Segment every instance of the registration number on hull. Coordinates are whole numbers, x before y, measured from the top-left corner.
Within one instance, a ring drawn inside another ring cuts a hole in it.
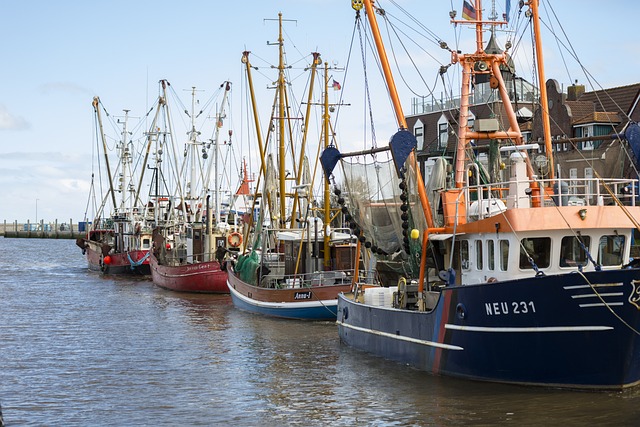
[[[536,312],[535,305],[533,301],[520,301],[508,302],[504,301],[500,302],[485,303],[486,314],[490,316],[500,315],[517,314],[523,314],[534,313]]]

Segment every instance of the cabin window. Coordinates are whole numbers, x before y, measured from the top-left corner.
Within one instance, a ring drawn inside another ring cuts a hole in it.
[[[625,237],[618,235],[607,235],[600,238],[598,254],[598,262],[600,265],[607,266],[620,265],[623,261],[623,251],[625,244]]]
[[[588,262],[586,252],[580,243],[579,239],[581,239],[584,245],[588,250],[590,243],[590,236],[580,236],[579,238],[574,236],[566,236],[561,240],[560,257],[560,267],[568,267],[585,266]]]
[[[501,271],[507,271],[508,267],[509,255],[509,241],[507,240],[500,240],[499,244],[500,246],[500,267]]]
[[[150,248],[150,244],[151,242],[150,238],[143,238],[142,241],[142,248],[144,249],[148,249]]]
[[[482,242],[481,240],[477,240],[475,241],[476,261],[476,269],[478,270],[482,270],[483,268],[483,257]]]
[[[529,256],[538,268],[546,268],[550,266],[551,238],[523,238],[520,243],[520,269],[533,269],[533,265],[529,259]]]
[[[488,269],[491,271],[495,270],[495,252],[494,241],[492,240],[488,240],[487,243],[487,251]]]
[[[461,240],[460,243],[460,254],[461,268],[465,270],[469,270],[469,247],[468,243],[470,243],[466,240]]]

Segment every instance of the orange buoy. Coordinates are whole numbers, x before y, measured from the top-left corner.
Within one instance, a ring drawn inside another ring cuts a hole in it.
[[[242,243],[242,236],[240,233],[236,232],[231,232],[233,233],[230,233],[227,239],[228,243],[230,246],[235,248],[239,247]]]
[[[106,256],[105,256],[103,260],[104,264],[108,265],[111,264],[111,260],[112,261],[110,256],[108,255]]]

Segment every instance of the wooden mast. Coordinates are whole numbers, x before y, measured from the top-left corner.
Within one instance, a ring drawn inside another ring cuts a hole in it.
[[[279,25],[279,34],[278,38],[279,52],[279,63],[278,68],[279,72],[278,76],[277,91],[279,95],[279,118],[279,182],[279,195],[280,207],[279,224],[280,228],[284,228],[286,220],[286,202],[285,157],[286,153],[285,138],[285,93],[284,54],[282,28],[282,13],[278,13]]]
[[[330,194],[329,181],[326,176],[322,173],[324,184],[324,228],[323,232],[324,252],[324,265],[325,271],[331,267],[330,256],[330,237],[328,233],[329,225],[331,220],[330,205]],[[328,64],[326,61],[324,64],[325,71],[324,76],[324,92],[323,125],[324,147],[325,151],[329,146],[329,118],[328,83]]]
[[[308,97],[307,102],[306,113],[304,117],[304,128],[298,166],[296,176],[296,184],[298,187],[301,183],[303,167],[303,163],[306,150],[306,144],[308,133],[308,124],[311,111],[313,91],[317,66],[320,60],[320,54],[317,52],[312,52],[313,59],[311,67],[311,72]],[[293,197],[293,205],[291,213],[292,223],[292,229],[293,227],[294,219],[296,216],[297,209],[299,202],[298,192],[294,190]],[[309,194],[311,194],[311,189],[309,189]],[[304,215],[306,213],[300,212]]]

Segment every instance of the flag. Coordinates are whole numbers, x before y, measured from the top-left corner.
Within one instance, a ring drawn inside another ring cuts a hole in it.
[[[341,90],[341,86],[339,82],[338,82],[334,79],[333,78],[332,87],[335,90]]]
[[[511,5],[510,4],[510,0],[506,0],[506,6],[505,21],[508,22],[509,22],[509,18]]]
[[[469,20],[476,20],[476,11],[473,5],[466,0],[464,0],[463,3],[463,8],[462,15],[464,19]]]

